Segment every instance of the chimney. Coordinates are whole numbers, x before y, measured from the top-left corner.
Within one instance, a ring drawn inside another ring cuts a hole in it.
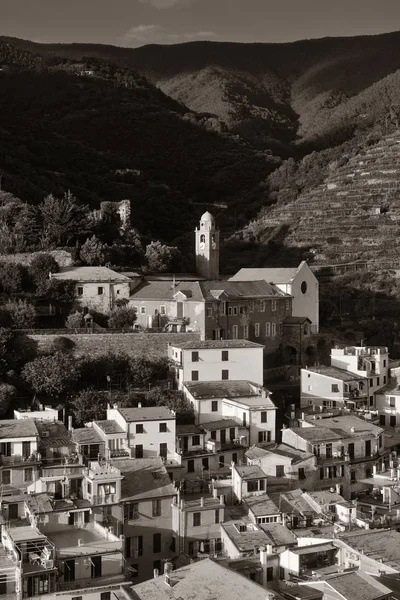
[[[340,484],[336,484],[335,489],[336,487],[336,493],[340,495],[341,493],[341,488]]]
[[[261,394],[261,397],[264,398],[268,397],[267,396],[266,391],[263,387]]]
[[[69,416],[68,419],[68,429],[69,431],[73,431],[72,422],[72,416]]]
[[[214,487],[213,490],[213,497],[216,498],[218,497],[218,492],[217,488]]]
[[[373,465],[373,476],[376,476],[377,474],[377,466],[375,465]]]
[[[184,499],[181,499],[180,502],[180,509],[183,510],[184,508]]]
[[[142,408],[142,403],[140,402],[138,402],[138,408]]]
[[[225,497],[226,496],[222,495],[220,497],[220,505],[223,506],[224,506],[225,502]]]
[[[201,497],[200,500],[200,505],[203,509],[204,507],[204,497]]]
[[[154,570],[153,568],[153,576],[154,578],[158,578],[159,576],[159,571],[156,567]]]

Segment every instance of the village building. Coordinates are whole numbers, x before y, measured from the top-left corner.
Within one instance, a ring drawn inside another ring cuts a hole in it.
[[[340,492],[347,500],[353,497],[356,492],[365,488],[365,483],[361,480],[372,475],[374,465],[381,469],[385,457],[389,451],[385,449],[384,436],[384,429],[350,414],[345,416],[328,417],[318,421],[301,421],[302,427],[282,430],[282,440],[284,444],[303,451],[315,454],[317,458],[318,474],[314,479],[315,489],[324,490],[336,485],[340,485]]]
[[[345,600],[364,600],[367,598],[370,600],[390,600],[393,598],[391,588],[384,585],[375,578],[360,572],[351,572],[347,573],[336,573],[332,575],[328,575],[323,581],[309,581],[305,587],[312,592],[322,594],[318,597],[313,596],[318,600],[336,600],[339,598]],[[295,597],[292,590],[290,595],[285,596],[289,599]],[[307,600],[311,600],[312,596],[306,595]],[[299,592],[303,586],[298,586]]]
[[[232,482],[232,488],[234,497],[237,503],[241,504],[244,499],[252,496],[265,495],[267,490],[267,476],[258,466],[244,465],[239,465],[231,464]]]
[[[41,459],[38,447],[39,433],[34,420],[30,419],[24,420],[0,420],[0,470],[2,494],[16,494],[26,490],[29,485],[37,478]]]
[[[306,262],[303,260],[297,268],[242,268],[229,280],[246,282],[263,280],[275,286],[285,293],[292,297],[292,311],[291,316],[296,317],[308,317],[314,333],[319,332],[319,284],[317,279]]]
[[[299,487],[307,487],[311,477],[311,486],[312,484],[314,475],[317,469],[317,458],[314,453],[299,450],[291,447],[285,444],[278,444],[267,448],[254,445],[246,451],[246,455],[247,463],[251,465],[258,465],[268,477],[285,478],[294,482],[298,482]]]
[[[189,382],[251,381],[260,386],[263,386],[263,345],[246,340],[211,340],[198,342],[194,341],[182,343],[178,345],[169,345],[168,354],[174,370],[178,389],[184,390],[184,385]]]
[[[50,273],[50,278],[61,281],[70,280],[75,282],[75,301],[84,309],[97,311],[107,315],[115,307],[118,300],[129,300],[131,293],[137,282],[126,276],[107,267],[101,266],[85,266],[83,267],[71,266],[69,267],[61,267],[59,272],[55,273]]]

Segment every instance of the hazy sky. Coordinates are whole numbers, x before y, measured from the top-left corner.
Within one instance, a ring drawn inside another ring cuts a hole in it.
[[[0,34],[45,42],[96,42],[135,47],[150,43],[175,43],[198,39],[223,40],[250,42],[259,41],[272,42],[329,36],[369,34],[400,30],[400,0],[0,0]]]

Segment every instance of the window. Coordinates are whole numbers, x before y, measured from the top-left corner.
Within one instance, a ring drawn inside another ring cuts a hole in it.
[[[383,367],[386,367],[386,360],[384,360],[383,363]]]
[[[136,445],[135,448],[135,457],[138,458],[143,458],[143,445]]]
[[[136,558],[143,555],[143,536],[135,536],[131,537],[127,537],[125,540],[125,550],[127,558]]]
[[[265,312],[265,302],[266,301],[262,300],[260,302],[260,312]]]
[[[272,312],[275,312],[277,308],[277,304],[276,300],[272,300],[271,303],[271,308]]]
[[[238,313],[238,308],[237,306],[233,306],[233,314],[235,317]]]
[[[146,308],[145,306],[141,306],[140,309],[140,313],[142,314],[146,314]]]
[[[366,440],[365,443],[365,456],[368,457],[371,455],[371,440]]]
[[[139,575],[139,565],[137,564],[132,564],[130,567],[130,574],[131,578],[137,578]]]
[[[98,295],[103,295],[104,293],[104,288],[101,286],[99,286],[98,289]]]
[[[11,471],[9,470],[3,470],[2,473],[2,483],[5,485],[9,485],[11,482]]]
[[[228,309],[228,316],[232,316],[233,313],[232,306],[229,306]]]
[[[220,513],[219,509],[216,509],[215,512],[215,520],[214,518],[215,524],[219,523],[219,511]]]
[[[161,535],[160,533],[157,533],[153,534],[153,554],[162,552],[161,551]]]
[[[238,325],[233,325],[232,330],[232,339],[238,339]]]
[[[301,290],[302,294],[305,294],[307,291],[307,282],[305,281],[304,280],[301,284]]]
[[[199,372],[197,371],[192,371],[191,374],[191,380],[194,381],[198,381],[199,379]]]
[[[166,459],[168,454],[168,450],[167,443],[160,443],[159,448],[159,456]]]
[[[255,323],[255,337],[259,337],[260,335],[260,323]]]
[[[209,470],[209,461],[208,457],[203,457],[202,460],[202,466],[203,470]]]
[[[383,384],[386,384],[387,379],[386,376],[383,376]]]
[[[222,350],[222,361],[225,362],[229,360],[229,351],[224,350],[223,352]]]
[[[229,370],[222,370],[221,377],[222,380],[229,380]]]
[[[136,434],[143,434],[144,432],[144,428],[143,424],[136,424]]]
[[[124,520],[127,521],[131,520],[135,520],[139,518],[139,503],[135,502],[136,503],[130,503],[124,504]]]
[[[29,468],[25,468],[24,471],[24,482],[29,482],[33,481],[33,468],[31,467]]]
[[[153,561],[153,571],[156,570],[157,570],[160,575],[161,573],[162,565],[162,561],[160,560],[155,560],[157,561]]]
[[[253,313],[254,311],[254,301],[250,301],[249,306],[249,311]]]
[[[167,431],[167,423],[159,423],[159,432],[162,433],[166,433]]]
[[[191,358],[192,362],[199,362],[199,352],[197,351],[193,351],[191,354]]]
[[[213,315],[213,311],[211,307],[208,307],[207,310],[207,317],[212,317]]]
[[[395,397],[391,397],[389,398],[390,402],[390,407],[395,407],[396,405]]]
[[[193,526],[201,526],[201,514],[200,512],[197,512],[193,513]]]
[[[225,465],[224,457],[225,456],[221,455],[219,457],[219,468],[223,468]]]
[[[271,437],[271,433],[268,431],[259,431],[258,434],[258,442],[260,443],[265,442],[269,442]]]
[[[200,444],[200,437],[199,435],[195,435],[193,436],[192,437],[192,446],[199,446]]]
[[[214,440],[214,442],[217,438],[217,433],[215,430],[210,432],[210,436],[211,440]]]
[[[236,463],[235,464],[237,463],[238,455],[236,452],[234,453],[232,453],[232,462]]]
[[[372,476],[372,469],[370,468],[366,468],[365,473],[365,477],[367,478],[371,478]]]
[[[267,581],[272,581],[273,579],[273,567],[267,567]]]
[[[111,600],[111,592],[103,592],[101,593],[100,594],[100,600]]]
[[[272,330],[271,334],[273,338],[274,337],[276,336],[276,323],[272,323]]]
[[[84,598],[81,596],[75,596],[77,597],[72,597],[72,599],[70,600],[81,600]]]
[[[214,412],[218,412],[218,401],[212,401],[211,404],[211,411]]]
[[[355,471],[351,471],[351,483],[357,482],[356,481],[356,473]]]
[[[189,473],[193,473],[195,469],[194,468],[194,460],[188,460],[187,467],[187,472]]]
[[[376,385],[379,386],[380,384],[380,379],[378,376],[376,379]]]
[[[326,457],[327,459],[332,458],[332,443],[327,443],[325,447]]]
[[[392,416],[390,416],[389,423],[390,426],[392,427],[396,427],[396,416],[394,415]]]
[[[82,296],[83,294],[83,288],[82,286],[78,286],[77,289],[77,294],[78,296]]]
[[[265,325],[265,333],[266,337],[270,337],[271,333],[271,323],[269,322],[268,321]]]
[[[333,393],[337,393],[339,392],[339,388],[338,384],[332,384],[331,387],[331,392]]]
[[[303,468],[299,468],[298,471],[298,476],[299,480],[303,480],[306,479],[305,473],[305,469]]]
[[[261,414],[261,423],[266,423],[267,421],[267,413],[266,411],[262,411]]]
[[[380,415],[379,423],[381,426],[385,426],[386,424],[386,419],[385,415],[380,414],[382,415]]]
[[[160,308],[160,314],[162,315],[166,315],[166,307],[165,305],[161,305]]]
[[[152,501],[152,515],[153,517],[157,517],[161,516],[162,512],[162,504],[160,499],[157,499]]]
[[[248,325],[244,325],[243,328],[243,337],[244,339],[248,339],[249,335],[249,329]]]
[[[88,481],[87,484],[87,493],[90,494],[92,493],[92,486],[91,482]]]
[[[369,382],[370,380],[370,386],[373,387],[373,378],[370,378]]]
[[[231,441],[235,439],[236,437],[236,429],[237,428],[233,427],[229,429],[229,438]]]
[[[242,315],[245,313],[244,307],[243,305],[239,305],[239,314]]]
[[[221,302],[221,315],[226,315],[226,301],[222,301],[224,302]]]

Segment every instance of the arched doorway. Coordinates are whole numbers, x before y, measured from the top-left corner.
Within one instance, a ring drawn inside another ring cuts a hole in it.
[[[318,362],[317,349],[314,345],[309,345],[305,351],[305,363],[307,367],[314,366]]]
[[[294,365],[298,364],[298,354],[296,349],[292,346],[284,346],[282,355],[284,364],[289,365]]]

